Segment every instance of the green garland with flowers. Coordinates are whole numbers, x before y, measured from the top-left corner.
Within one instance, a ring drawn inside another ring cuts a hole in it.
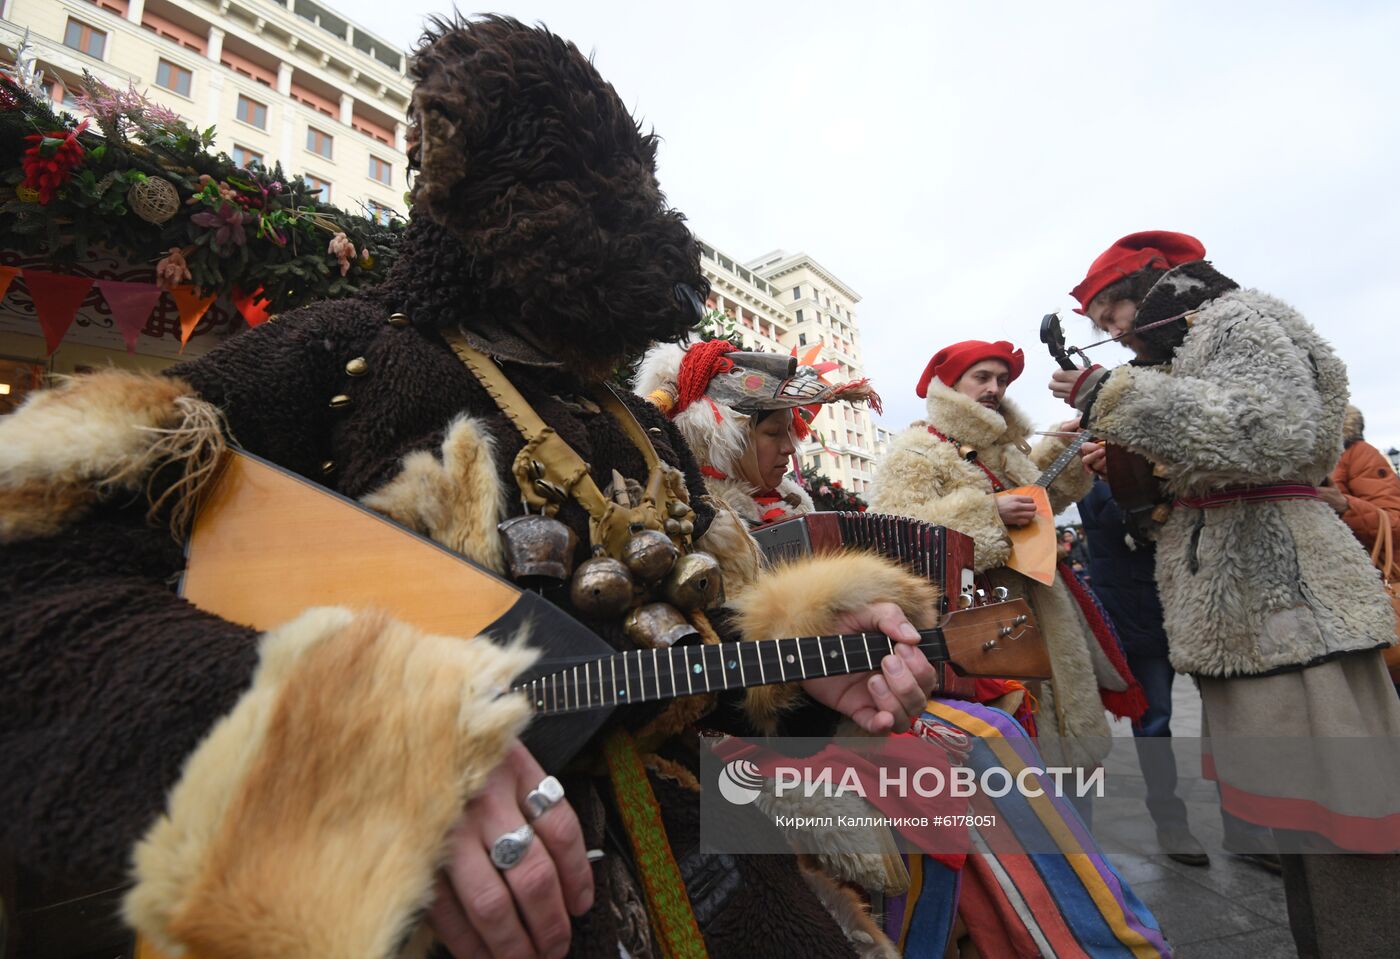
[[[801,483],[812,498],[818,511],[844,511],[865,512],[869,506],[859,495],[844,488],[841,482],[829,479],[824,473],[805,474],[801,475]]]
[[[6,75],[0,75],[0,227],[4,249],[44,257],[58,268],[80,264],[99,246],[133,263],[149,262],[164,289],[190,282],[204,294],[259,295],[274,314],[319,299],[347,296],[381,281],[395,254],[404,223],[395,219],[386,224],[324,204],[300,176],[287,178],[279,166],[240,168],[226,154],[210,152],[215,130],[195,131],[177,115],[132,89],[120,92],[88,74],[78,106],[88,119],[55,113],[49,103]]]

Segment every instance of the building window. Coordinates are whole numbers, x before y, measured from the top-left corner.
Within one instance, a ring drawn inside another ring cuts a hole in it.
[[[799,309],[795,311],[795,318],[797,323],[799,324],[803,322],[803,311]]]
[[[235,145],[230,152],[230,157],[239,168],[247,169],[255,164],[262,165],[264,160],[261,153],[239,145]]]
[[[388,225],[392,217],[392,211],[387,207],[372,200],[369,200],[366,205],[370,218],[380,225]]]
[[[311,193],[316,194],[318,200],[323,203],[332,203],[332,183],[310,174],[306,174],[305,180]]]
[[[69,47],[99,60],[103,58],[107,36],[105,32],[80,21],[69,17],[65,32],[64,44]]]
[[[801,291],[800,286],[793,288],[793,297],[794,301],[801,299]]]
[[[799,346],[806,346],[807,342],[806,333],[799,333]]]
[[[814,472],[820,471],[822,464],[821,456],[819,454],[812,457],[811,468]]]
[[[55,81],[49,89],[49,97],[55,104],[75,109],[77,108],[77,98],[73,91],[60,81]]]
[[[392,177],[392,165],[375,156],[371,155],[369,161],[369,177],[385,185],[391,185]]]
[[[158,86],[187,97],[190,95],[192,84],[192,75],[191,71],[161,58],[158,63],[156,82]]]
[[[244,95],[238,95],[236,118],[240,121],[261,129],[267,129],[267,106]]]
[[[316,154],[328,159],[332,159],[333,151],[333,137],[326,133],[313,127],[307,127],[307,149]]]

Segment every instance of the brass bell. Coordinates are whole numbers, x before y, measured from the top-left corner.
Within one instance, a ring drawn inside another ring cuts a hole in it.
[[[624,548],[623,560],[630,571],[640,580],[648,583],[660,580],[670,572],[680,552],[666,535],[658,530],[644,529],[633,534]]]
[[[562,582],[568,579],[574,569],[574,557],[578,544],[578,537],[572,529],[556,519],[538,514],[527,514],[508,519],[497,525],[503,544],[508,573],[516,581],[544,579]]]
[[[698,551],[686,554],[678,559],[662,588],[662,593],[666,600],[683,610],[708,609],[722,603],[724,598],[722,573],[718,561],[709,553]]]
[[[688,504],[679,500],[672,500],[668,507],[668,512],[672,518],[680,519],[686,517],[691,511]]]
[[[699,638],[699,632],[689,623],[681,612],[669,604],[657,602],[645,604],[631,611],[625,620],[624,631],[634,645],[644,648],[667,648],[691,637]]]
[[[663,525],[665,532],[670,536],[676,536],[681,534],[681,522],[675,519],[666,519]]]
[[[633,598],[634,579],[625,564],[608,556],[596,556],[581,564],[575,572],[571,582],[570,594],[572,605],[583,615],[589,618],[604,619],[615,618],[628,608]]]

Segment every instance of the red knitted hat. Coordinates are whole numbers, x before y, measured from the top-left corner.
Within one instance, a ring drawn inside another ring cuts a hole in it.
[[[927,396],[928,386],[934,376],[951,388],[970,367],[983,360],[994,359],[1004,362],[1008,365],[1012,382],[1019,377],[1024,367],[1024,353],[1010,342],[1004,341],[991,342],[970,340],[948,346],[935,354],[926,367],[916,386],[916,394],[922,398]]]
[[[1199,240],[1186,234],[1167,231],[1147,231],[1132,234],[1120,239],[1093,261],[1084,280],[1070,292],[1081,304],[1075,311],[1082,314],[1094,297],[1115,281],[1149,267],[1165,269],[1205,258],[1205,248]]]

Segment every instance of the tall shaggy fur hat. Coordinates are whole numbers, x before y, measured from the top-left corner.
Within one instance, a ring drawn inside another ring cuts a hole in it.
[[[414,288],[415,323],[426,306],[434,324],[527,330],[531,343],[594,374],[657,340],[676,340],[700,318],[708,288],[700,269],[698,245],[678,212],[668,207],[655,177],[657,137],[642,133],[617,94],[574,45],[546,31],[492,15],[481,19],[433,19],[414,54],[409,161],[418,172],[413,191],[414,212],[396,282]]]

